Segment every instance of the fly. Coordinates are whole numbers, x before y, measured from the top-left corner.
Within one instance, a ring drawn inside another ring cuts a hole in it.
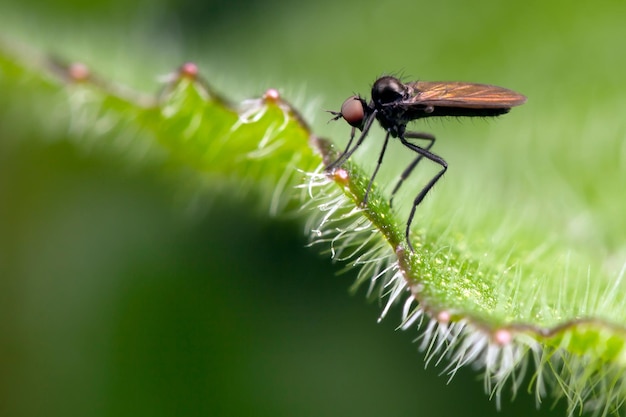
[[[410,229],[417,207],[435,184],[446,172],[448,165],[444,159],[430,151],[435,141],[435,137],[429,133],[405,131],[409,122],[424,118],[442,116],[469,117],[493,117],[507,113],[513,107],[523,104],[526,100],[525,96],[508,89],[491,85],[459,82],[428,82],[420,81],[404,83],[392,76],[383,76],[373,83],[370,103],[360,96],[351,96],[342,104],[340,112],[330,111],[334,116],[332,120],[343,119],[352,126],[351,136],[346,148],[339,158],[326,167],[326,171],[332,171],[345,163],[365,139],[373,123],[376,119],[386,132],[383,146],[363,199],[363,204],[366,204],[371,187],[382,162],[390,136],[399,139],[402,144],[418,155],[403,171],[391,194],[390,207],[393,203],[393,197],[421,160],[425,158],[439,165],[441,169],[422,189],[415,198],[406,224],[405,235],[409,249],[414,250],[409,238]],[[422,146],[408,140],[415,139],[426,141]],[[353,146],[357,129],[361,132]]]

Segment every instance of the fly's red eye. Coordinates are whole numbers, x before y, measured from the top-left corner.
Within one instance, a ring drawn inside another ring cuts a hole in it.
[[[341,107],[341,115],[351,126],[355,127],[359,127],[362,125],[365,114],[363,104],[358,96],[353,96],[344,101]]]

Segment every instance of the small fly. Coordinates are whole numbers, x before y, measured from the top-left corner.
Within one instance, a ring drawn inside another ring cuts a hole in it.
[[[330,111],[335,117],[331,120],[343,119],[352,126],[350,139],[345,150],[338,159],[328,165],[326,170],[331,171],[344,164],[363,142],[375,119],[385,129],[386,135],[375,169],[371,177],[362,203],[367,204],[368,195],[383,158],[390,136],[399,139],[403,145],[418,154],[402,173],[391,194],[390,206],[393,202],[393,197],[421,160],[425,158],[439,165],[441,169],[424,187],[415,198],[406,224],[405,235],[409,249],[414,250],[409,238],[410,227],[417,207],[435,184],[447,170],[448,165],[444,159],[430,151],[435,141],[435,137],[427,133],[406,131],[406,126],[411,121],[424,118],[441,116],[470,117],[493,117],[507,113],[513,107],[523,104],[526,100],[525,96],[511,90],[491,85],[459,82],[428,82],[420,81],[404,83],[392,76],[383,76],[373,83],[370,103],[360,96],[351,96],[342,105],[340,112]],[[426,141],[425,146],[412,143],[407,139],[417,139]],[[362,131],[352,147],[357,130]]]

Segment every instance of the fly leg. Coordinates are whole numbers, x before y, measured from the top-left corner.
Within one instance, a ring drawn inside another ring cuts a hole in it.
[[[403,137],[399,137],[403,145],[404,145],[415,152],[419,154],[417,161],[419,161],[419,157],[424,157],[440,165],[442,169],[431,179],[415,198],[407,222],[405,233],[406,240],[410,250],[414,253],[414,249],[409,239],[410,229],[415,213],[417,207],[422,201],[426,195],[447,170],[448,165],[444,159],[437,155],[432,153],[427,149],[418,146],[409,142]]]
[[[339,167],[348,160],[350,156],[356,151],[363,141],[367,135],[376,117],[376,111],[373,111],[368,117],[365,122],[363,127],[362,132],[358,139],[356,144],[350,150],[350,145],[351,145],[355,136],[355,129],[353,126],[352,130],[351,137],[345,150],[338,159],[328,165],[325,169],[328,173],[329,172]]]
[[[365,194],[363,198],[362,205],[367,205],[368,196],[376,175],[380,167],[387,147],[389,139],[390,134],[391,133],[387,132],[385,138],[383,146],[377,162],[377,164],[368,184]]]
[[[425,155],[420,154],[412,162],[402,173],[391,194],[391,197],[389,201],[390,207],[393,207],[393,199],[396,193],[399,189],[405,180],[409,177],[412,172],[417,165],[424,156]],[[421,149],[430,150],[434,143],[436,138],[432,135],[427,133],[419,132],[404,132],[404,138],[424,139],[429,141],[429,144]]]

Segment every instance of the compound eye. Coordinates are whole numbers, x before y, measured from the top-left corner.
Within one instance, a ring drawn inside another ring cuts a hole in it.
[[[363,104],[361,100],[358,96],[353,96],[344,101],[341,107],[341,115],[345,121],[349,123],[352,126],[358,128],[362,126],[363,120],[365,116],[365,112]]]

